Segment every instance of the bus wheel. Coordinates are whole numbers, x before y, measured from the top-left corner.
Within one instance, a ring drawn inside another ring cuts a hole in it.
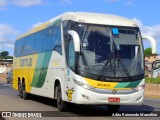
[[[22,86],[20,82],[19,81],[18,86],[19,95],[22,99],[23,97]]]
[[[28,99],[29,95],[26,91],[25,88],[26,87],[24,82],[22,85],[22,92],[23,98],[24,100]]]
[[[107,106],[110,113],[111,112],[118,112],[118,111],[120,107],[120,105],[109,105]]]
[[[66,111],[66,104],[62,99],[62,95],[61,86],[60,85],[56,87],[56,89],[57,95],[56,93],[57,97],[57,107],[60,112]]]

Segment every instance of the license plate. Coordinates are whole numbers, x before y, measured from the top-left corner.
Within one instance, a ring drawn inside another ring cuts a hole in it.
[[[108,98],[108,101],[111,102],[120,102],[120,98],[110,98],[112,97]]]

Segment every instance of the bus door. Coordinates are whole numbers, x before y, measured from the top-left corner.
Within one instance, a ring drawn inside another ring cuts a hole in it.
[[[68,42],[68,47],[67,62],[68,66],[67,71],[67,89],[66,93],[68,97],[68,100],[71,101],[72,101],[72,95],[74,91],[74,81],[73,81],[75,76],[76,62],[75,58],[76,60],[76,54],[74,48],[74,44],[72,39],[71,38]]]

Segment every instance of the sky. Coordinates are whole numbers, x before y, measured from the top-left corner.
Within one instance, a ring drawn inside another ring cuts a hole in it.
[[[113,14],[125,17],[133,20],[137,23],[140,28],[141,32],[144,34],[149,35],[155,38],[157,42],[157,51],[159,55],[160,53],[160,45],[159,47],[160,41],[160,0],[0,0],[0,52],[3,51],[9,51],[10,55],[13,55],[14,47],[14,42],[16,39],[16,37],[26,32],[34,27],[39,25],[44,22],[49,20],[65,12],[73,11],[84,12],[92,12],[108,14]],[[146,48],[150,47],[150,43],[149,42],[144,40],[144,48]]]

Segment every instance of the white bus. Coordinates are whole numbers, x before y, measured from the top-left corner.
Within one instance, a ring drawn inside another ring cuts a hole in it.
[[[26,99],[29,93],[50,98],[57,99],[57,106],[59,111],[65,111],[67,103],[83,104],[90,105],[108,105],[108,109],[112,111],[117,111],[121,105],[141,105],[143,101],[144,87],[145,83],[144,76],[144,53],[141,33],[136,23],[131,20],[119,16],[108,14],[104,14],[81,12],[67,12],[48,21],[18,38],[15,43],[13,76],[13,88],[19,91],[20,97]]]

